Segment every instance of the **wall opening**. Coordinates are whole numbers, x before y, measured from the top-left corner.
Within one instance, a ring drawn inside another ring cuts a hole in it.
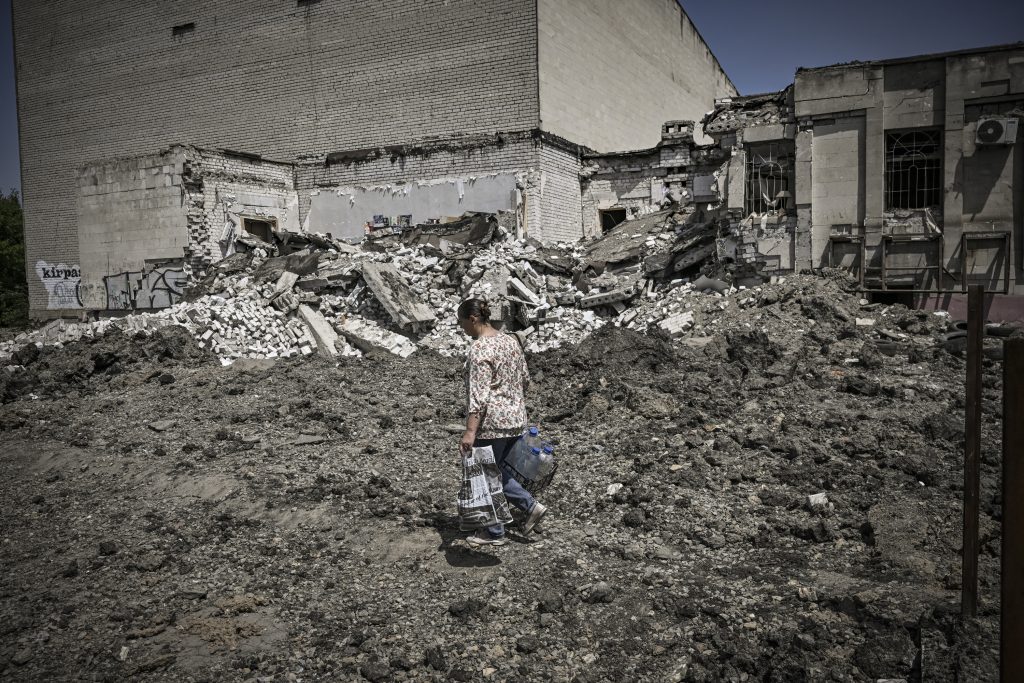
[[[270,244],[274,244],[274,233],[277,224],[275,219],[264,219],[248,218],[242,217],[242,227],[244,231]]]
[[[172,28],[172,37],[182,37],[195,31],[196,26],[194,22],[190,22],[185,24],[174,26]]]
[[[599,211],[602,232],[606,233],[627,220],[627,210],[624,208],[600,209]]]
[[[746,157],[746,182],[745,207],[747,215],[754,213],[760,214],[785,210],[792,192],[794,165],[792,143],[770,143],[762,145],[748,145]]]
[[[891,132],[886,134],[885,167],[885,192],[886,210],[916,210],[942,207],[942,135],[940,129]]]

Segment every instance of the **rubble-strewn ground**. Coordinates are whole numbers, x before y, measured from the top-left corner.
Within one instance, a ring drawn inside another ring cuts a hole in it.
[[[552,509],[542,533],[493,550],[470,551],[453,515],[459,474],[456,449],[462,406],[461,361],[423,350],[406,359],[371,352],[362,358],[242,360],[227,368],[173,325],[129,340],[117,332],[19,356],[24,367],[0,372],[0,494],[5,502],[0,529],[0,676],[10,680],[739,681],[995,680],[998,644],[1000,362],[985,360],[980,618],[963,625],[959,613],[964,361],[954,344],[944,344],[945,319],[896,307],[863,306],[840,282],[801,276],[729,297],[706,296],[694,306],[706,336],[678,339],[606,325],[578,345],[531,356],[531,415],[558,445],[559,476],[541,498]]]

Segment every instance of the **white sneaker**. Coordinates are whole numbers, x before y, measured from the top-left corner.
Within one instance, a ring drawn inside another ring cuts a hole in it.
[[[494,537],[484,530],[483,532],[477,532],[466,538],[467,544],[472,547],[491,546],[499,547],[504,546],[507,542],[506,537]]]
[[[523,527],[524,533],[530,534],[540,522],[547,512],[547,507],[536,501],[529,514]]]

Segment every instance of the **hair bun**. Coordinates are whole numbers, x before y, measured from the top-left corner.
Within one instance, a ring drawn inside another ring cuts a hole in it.
[[[479,308],[481,316],[484,320],[490,320],[491,310],[489,304],[484,300],[480,300]]]

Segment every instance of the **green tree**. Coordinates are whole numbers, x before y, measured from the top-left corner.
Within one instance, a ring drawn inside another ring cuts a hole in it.
[[[27,285],[25,277],[25,263],[23,217],[20,199],[17,191],[11,190],[7,195],[0,193],[0,326],[25,326],[28,322],[28,308]]]

